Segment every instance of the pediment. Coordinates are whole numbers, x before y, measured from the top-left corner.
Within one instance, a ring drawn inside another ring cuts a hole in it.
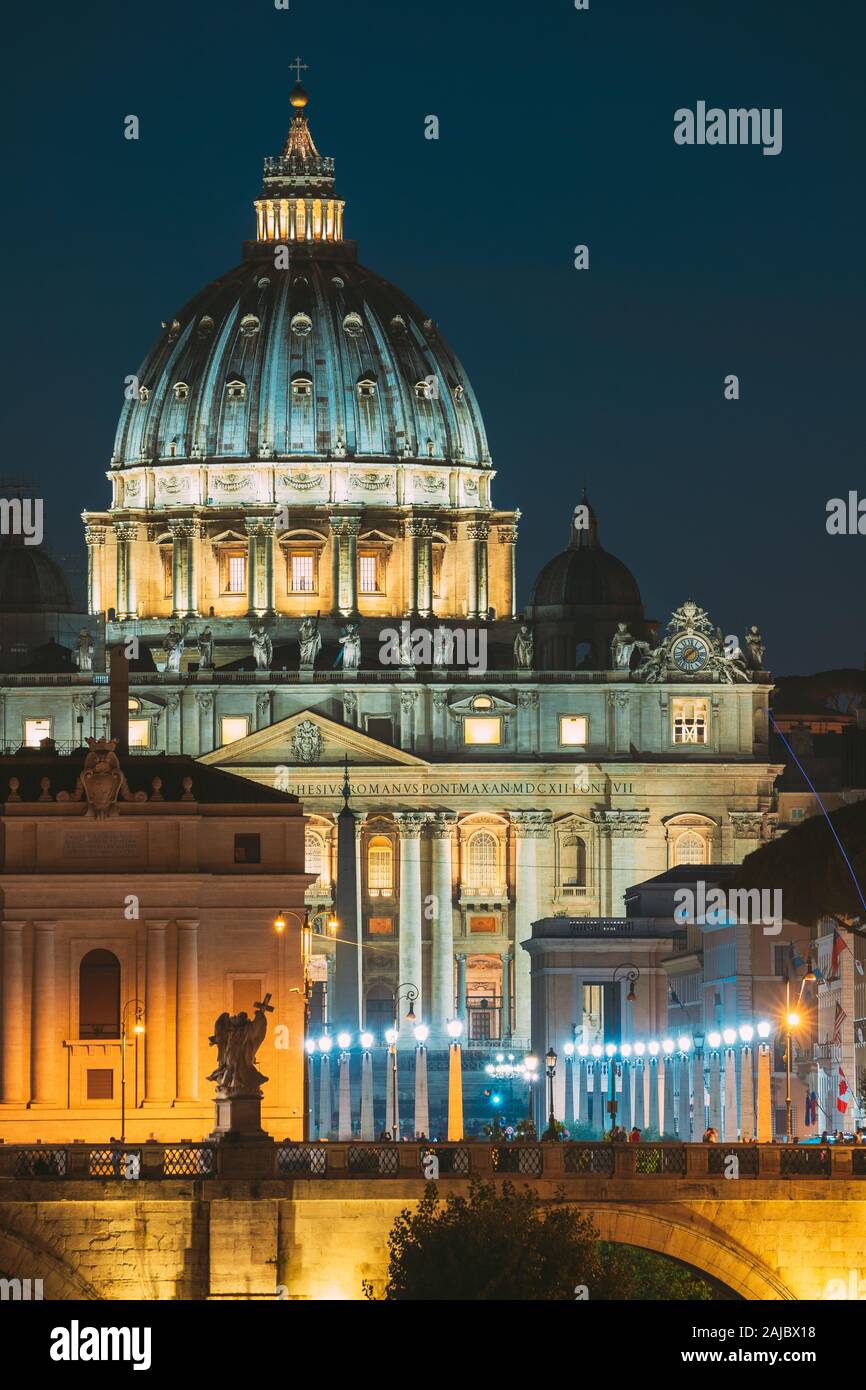
[[[350,765],[427,767],[426,761],[406,751],[372,737],[355,727],[342,724],[313,709],[306,709],[202,756],[199,760],[204,764],[240,772],[244,767],[341,767],[347,758]]]

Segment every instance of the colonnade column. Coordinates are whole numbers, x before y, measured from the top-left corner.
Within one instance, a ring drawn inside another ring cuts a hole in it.
[[[609,854],[600,856],[600,888],[606,884],[609,898],[600,902],[600,910],[604,916],[623,916],[626,888],[639,879],[641,870],[635,863],[635,857],[631,842],[646,835],[649,810],[622,810],[606,809],[592,812],[592,818],[598,828],[601,849],[607,848]]]
[[[167,1021],[166,935],[167,921],[150,921],[146,922],[145,1030],[145,1103],[149,1105],[163,1104],[166,1100],[166,1043]]]
[[[394,813],[400,837],[400,889],[399,910],[398,985],[415,985],[419,993],[413,1005],[419,1023],[423,1017],[422,948],[421,926],[422,916],[420,841],[422,827],[428,818],[428,813]],[[401,1039],[413,1041],[410,1026],[404,1016],[408,1010],[405,998],[398,1000],[397,1010]]]
[[[489,606],[488,585],[488,555],[487,544],[490,527],[487,521],[469,523],[467,533],[473,543],[472,552],[472,562],[470,568],[470,600],[469,617],[487,618]]]
[[[2,927],[3,968],[2,997],[2,1103],[6,1105],[21,1105],[26,1103],[24,1030],[23,1023],[25,1016],[24,979],[23,922],[3,921]]]
[[[498,530],[498,542],[504,547],[505,563],[505,592],[503,612],[497,616],[516,617],[516,545],[518,534],[517,526],[500,526]]]
[[[331,538],[331,564],[332,614],[337,615],[340,611],[340,534],[342,527],[342,518],[333,516],[329,518]]]
[[[332,612],[348,617],[356,614],[358,603],[357,564],[357,540],[360,527],[360,517],[356,515],[337,515],[330,518],[332,541],[332,584],[334,596]]]
[[[98,614],[102,608],[102,558],[104,554],[105,536],[105,528],[100,526],[88,526],[84,527],[88,558],[87,592],[88,596],[88,614]]]
[[[259,566],[259,539],[258,534],[260,523],[259,518],[246,520],[245,524],[248,540],[247,582],[248,604],[248,616],[255,617],[258,604]]]
[[[347,611],[350,616],[356,614],[358,606],[357,545],[357,540],[360,527],[360,517],[350,517],[345,519],[344,527],[345,537],[344,580]]]
[[[537,841],[547,839],[552,818],[550,811],[530,812],[511,812],[511,820],[514,827],[516,850],[514,1008],[514,1037],[518,1046],[529,1046],[531,1033],[531,1000],[530,957],[521,944],[530,938],[532,925],[538,914]]]
[[[198,919],[178,920],[176,1018],[177,1038],[177,1100],[181,1102],[193,1102],[198,1100],[199,1074],[198,1056],[199,1024]]]
[[[399,692],[400,708],[400,744],[405,751],[410,752],[414,750],[415,738],[415,712],[419,692],[414,690],[403,690]]]
[[[136,525],[119,523],[114,528],[116,543],[116,610],[118,619],[137,617],[136,587],[131,548],[133,542],[137,539],[138,529]]]
[[[215,745],[214,738],[214,696],[212,692],[195,691],[195,699],[198,712],[198,748],[195,753],[200,756],[207,752],[213,751]]]
[[[33,1100],[35,1104],[48,1105],[56,1103],[57,1097],[54,1085],[55,1071],[60,1052],[56,1044],[57,1017],[55,1003],[55,923],[51,921],[36,921],[34,925],[34,981],[33,1004]]]
[[[188,520],[170,520],[169,527],[172,538],[172,617],[182,618],[194,615],[196,598],[192,585],[192,556],[193,538],[196,527],[194,521]]]
[[[414,518],[406,523],[406,532],[409,545],[409,597],[408,610],[411,615],[417,614],[423,617],[432,617],[432,546],[433,524],[431,520],[424,518]]]
[[[263,603],[266,615],[272,615],[275,611],[275,584],[274,553],[276,522],[276,517],[265,517],[261,523],[261,544],[263,555],[262,573]]]
[[[454,1015],[454,984],[452,856],[453,829],[456,823],[456,813],[439,812],[431,823],[432,843],[432,887],[434,913],[432,927],[432,997],[429,1021],[434,1039],[445,1040],[447,1036],[446,1024]]]

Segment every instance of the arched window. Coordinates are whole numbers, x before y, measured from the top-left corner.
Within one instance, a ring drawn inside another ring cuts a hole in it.
[[[468,847],[468,887],[475,892],[493,890],[497,885],[497,842],[494,835],[485,831],[479,831],[471,837]]]
[[[701,864],[706,863],[706,840],[699,834],[691,830],[683,833],[676,839],[674,850],[674,865]]]
[[[305,834],[305,873],[316,875],[316,883],[310,886],[319,887],[323,882],[323,870],[325,865],[324,852],[324,845],[320,836],[308,830]]]
[[[564,837],[561,848],[562,886],[586,886],[586,867],[587,859],[586,844],[580,836],[571,834]]]
[[[81,959],[79,975],[79,1035],[81,1039],[94,1038],[118,1038],[120,1034],[120,963],[113,953],[104,949],[93,949]]]
[[[370,838],[367,854],[367,887],[369,897],[382,897],[391,896],[393,892],[393,846],[390,839],[383,835],[377,835]]]
[[[295,399],[310,399],[312,396],[312,379],[307,373],[299,372],[292,377],[292,394]]]

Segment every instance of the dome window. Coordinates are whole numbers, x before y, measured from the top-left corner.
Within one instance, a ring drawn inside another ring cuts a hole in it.
[[[291,329],[292,333],[299,337],[304,337],[309,335],[312,330],[312,321],[309,315],[303,312],[298,312],[291,318]]]
[[[246,399],[246,384],[241,380],[237,378],[228,381],[226,389],[226,396],[229,401],[241,402]]]
[[[139,400],[141,404],[146,404],[150,396],[150,388],[142,385],[139,389]]]
[[[214,321],[211,316],[205,315],[200,319],[197,329],[199,337],[208,337],[214,332]]]
[[[176,401],[184,401],[188,399],[189,391],[189,387],[186,382],[180,381],[173,385],[174,396]]]
[[[257,280],[257,287],[262,290],[270,287],[270,281],[268,277],[263,277]]]
[[[407,326],[404,318],[400,315],[395,315],[390,322],[390,326],[392,331],[395,335],[402,336],[406,334],[407,330]]]
[[[377,388],[376,381],[369,377],[361,377],[357,384],[357,390],[359,399],[364,400],[375,399]]]
[[[455,403],[459,404],[464,400],[465,390],[463,384],[455,384],[452,389],[452,395]]]
[[[345,281],[339,276],[334,276],[336,277],[332,277],[332,284],[338,289],[344,288]]]
[[[181,331],[181,323],[175,318],[169,323],[163,321],[163,327],[168,329],[168,342],[176,341]]]
[[[257,316],[253,314],[247,314],[242,319],[240,325],[240,333],[242,337],[249,338],[253,337],[259,332],[260,326],[260,322]]]
[[[414,386],[416,398],[420,400],[433,400],[439,398],[438,383],[435,377],[431,375],[416,382]]]
[[[312,380],[309,375],[302,373],[298,373],[292,379],[292,394],[295,399],[309,399],[312,395]]]
[[[353,311],[347,314],[343,320],[343,328],[348,337],[357,338],[362,336],[364,330],[363,321],[358,313]]]

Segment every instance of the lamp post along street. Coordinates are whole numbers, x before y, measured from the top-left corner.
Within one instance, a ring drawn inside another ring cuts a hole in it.
[[[140,1000],[132,999],[125,1004],[121,1013],[121,1143],[125,1143],[126,1093],[126,1074],[127,1016],[128,1010],[133,1009],[135,1016],[135,1022],[133,1026],[133,1033],[134,1037],[140,1036],[144,1031],[143,1024],[144,1012]]]

